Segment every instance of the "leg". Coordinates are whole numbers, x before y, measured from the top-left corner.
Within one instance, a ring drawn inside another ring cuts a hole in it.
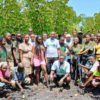
[[[93,79],[93,75],[91,75],[88,80],[84,83],[82,87],[86,87]]]
[[[66,79],[64,81],[68,84],[69,84],[71,80],[70,76],[66,77]]]
[[[40,78],[40,67],[37,67],[36,70],[36,84],[38,85]]]
[[[46,80],[48,86],[48,76],[47,72],[46,67],[45,65],[41,65],[41,67],[43,71],[45,80]]]
[[[24,91],[22,85],[21,87],[22,82],[20,82],[16,81],[16,83],[20,89],[22,93]]]
[[[52,59],[51,58],[47,58],[47,72],[49,75],[51,71]]]

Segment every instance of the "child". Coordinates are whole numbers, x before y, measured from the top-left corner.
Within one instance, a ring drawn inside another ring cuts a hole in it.
[[[14,74],[13,78],[14,76],[14,81],[12,81],[13,85],[15,80],[15,87],[17,85],[20,89],[22,93],[23,91],[22,83],[24,82],[25,77],[24,68],[21,62],[20,64],[19,62],[18,67],[14,70]]]

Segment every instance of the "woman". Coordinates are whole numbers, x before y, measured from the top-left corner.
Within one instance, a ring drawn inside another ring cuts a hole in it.
[[[19,50],[21,63],[22,63],[24,67],[26,77],[27,76],[31,76],[32,72],[31,60],[32,54],[32,46],[28,43],[29,39],[29,35],[27,33],[24,37],[24,42],[23,43],[19,45]]]
[[[96,44],[94,48],[94,53],[97,60],[100,59],[100,34],[97,35],[97,40]]]
[[[32,50],[33,56],[31,60],[31,64],[32,62],[36,70],[36,83],[38,86],[40,75],[40,70],[41,68],[44,72],[44,76],[47,83],[47,87],[48,85],[48,77],[46,69],[46,64],[45,53],[45,49],[43,44],[43,40],[41,36],[37,36],[36,41],[36,45],[32,47],[34,48]]]
[[[71,52],[72,56],[71,54],[72,62],[72,66],[74,67],[70,70],[72,71],[74,76],[73,76],[75,80],[75,84],[76,84],[76,80],[77,81],[79,77],[77,76],[81,73],[81,69],[78,68],[78,64],[80,64],[80,57],[79,53],[80,55],[83,47],[80,43],[79,45],[79,39],[80,38],[76,37],[74,39],[73,45],[72,43],[71,49],[72,51]],[[78,74],[78,72],[79,72],[79,73]]]
[[[72,52],[77,55],[78,54],[80,54],[82,52],[83,48],[84,47],[80,44],[79,43],[79,39],[80,38],[76,37],[75,36],[73,44],[71,46]]]

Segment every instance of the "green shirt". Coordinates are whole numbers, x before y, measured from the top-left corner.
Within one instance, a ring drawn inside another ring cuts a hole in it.
[[[64,45],[65,46],[60,46],[60,50],[62,55],[64,55],[66,50],[66,46]]]
[[[78,44],[74,46],[73,45],[72,49],[75,54],[81,53],[80,52],[82,48],[82,45]]]
[[[6,48],[2,46],[1,48],[0,46],[0,62],[6,62],[7,56]]]
[[[94,77],[95,76],[100,76],[100,71],[96,70],[93,72]]]
[[[7,53],[7,58],[9,61],[13,61],[12,50],[12,42],[7,42],[6,41],[5,46]]]

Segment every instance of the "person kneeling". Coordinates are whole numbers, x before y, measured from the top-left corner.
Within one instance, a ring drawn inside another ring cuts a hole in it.
[[[18,66],[14,71],[14,73],[12,83],[15,84],[15,88],[16,86],[17,85],[20,89],[22,93],[24,89],[23,90],[22,83],[24,83],[25,77],[24,68],[22,64],[20,63],[19,62]]]
[[[10,78],[9,73],[10,73],[7,69],[8,66],[7,63],[2,63],[0,67],[0,90],[3,90],[3,86],[4,87],[7,85],[9,85],[13,87],[13,85],[11,81],[10,82]]]
[[[82,88],[86,88],[92,81],[92,85],[95,87],[100,86],[100,60],[99,62],[99,66],[97,66],[97,68],[93,73],[82,86],[79,86]]]
[[[60,55],[58,60],[55,61],[52,66],[50,75],[50,79],[51,81],[55,81],[56,85],[61,86],[63,86],[64,83],[69,84],[70,80],[71,82],[70,75],[70,64],[68,62],[64,61],[64,56]]]

